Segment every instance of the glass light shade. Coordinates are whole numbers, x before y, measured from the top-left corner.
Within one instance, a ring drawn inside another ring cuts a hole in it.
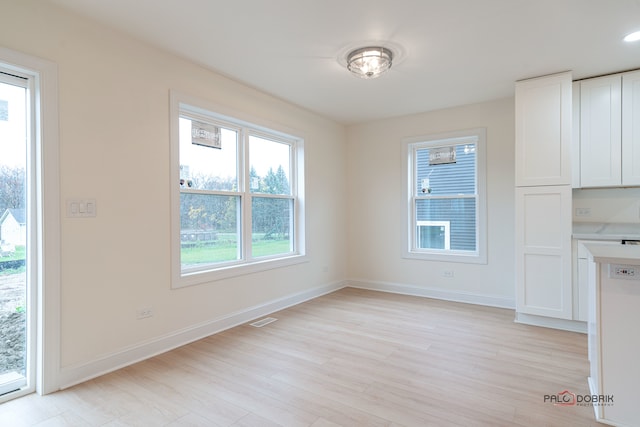
[[[634,42],[640,40],[640,31],[636,31],[636,32],[628,34],[624,39],[624,41],[629,42]]]
[[[354,50],[347,55],[347,68],[356,76],[367,79],[375,78],[389,69],[392,64],[393,54],[389,49],[382,47],[365,47]]]

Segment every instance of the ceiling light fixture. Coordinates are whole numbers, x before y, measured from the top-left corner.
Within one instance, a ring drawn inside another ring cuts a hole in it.
[[[627,42],[634,42],[640,40],[640,31],[636,31],[636,32],[631,33],[624,37],[624,41]]]
[[[376,78],[392,67],[393,51],[384,47],[364,47],[351,51],[346,58],[346,62],[348,70],[358,77],[368,79]]]

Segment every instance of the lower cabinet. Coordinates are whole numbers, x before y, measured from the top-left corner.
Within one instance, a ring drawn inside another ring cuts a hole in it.
[[[573,301],[574,307],[574,320],[585,321],[589,321],[589,277],[588,273],[589,265],[589,251],[585,246],[586,244],[597,243],[601,245],[619,245],[621,241],[593,240],[574,240],[573,248],[574,260],[573,281],[573,289],[574,297]]]
[[[572,218],[571,211],[572,193],[570,184],[560,186],[516,187],[516,311],[520,313],[571,320],[573,316],[573,307],[571,242]]]

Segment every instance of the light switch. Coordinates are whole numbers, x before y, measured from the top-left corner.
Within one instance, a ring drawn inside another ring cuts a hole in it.
[[[97,210],[96,199],[66,199],[66,205],[67,217],[73,218],[90,217],[95,217]]]

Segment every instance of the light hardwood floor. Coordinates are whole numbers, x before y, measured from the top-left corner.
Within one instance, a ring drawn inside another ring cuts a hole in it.
[[[596,426],[591,406],[557,406],[544,402],[544,396],[568,390],[577,394],[588,394],[587,336],[513,323],[514,311],[347,288],[271,315],[279,320],[261,328],[243,325],[63,391],[46,396],[31,395],[0,405],[0,426],[80,426],[311,426],[315,427],[354,426]]]

